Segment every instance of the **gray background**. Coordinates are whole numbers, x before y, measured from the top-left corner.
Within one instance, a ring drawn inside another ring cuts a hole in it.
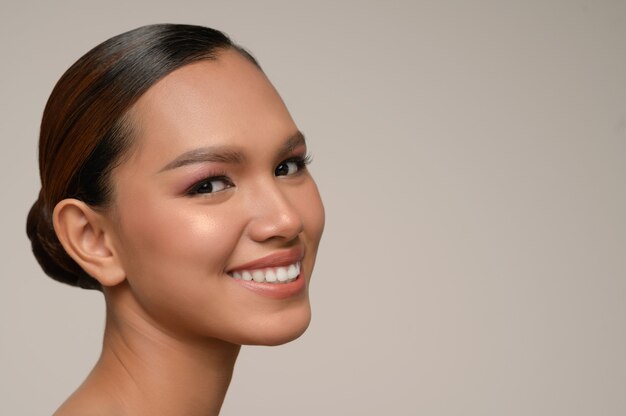
[[[63,71],[84,52],[112,35],[150,22],[197,23],[224,30],[258,57],[308,138],[315,160],[312,167],[327,207],[327,226],[312,287],[314,319],[305,336],[282,347],[244,347],[223,410],[223,415],[526,415],[625,415],[626,403],[626,1],[214,1],[2,2],[0,6],[0,112],[2,213],[0,303],[0,415],[49,415],[84,378],[99,354],[105,307],[99,294],[63,286],[44,276],[30,253],[24,230],[25,216],[39,189],[36,156],[38,126],[47,96]]]

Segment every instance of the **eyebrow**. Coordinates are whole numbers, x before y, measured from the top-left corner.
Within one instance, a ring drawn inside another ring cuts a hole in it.
[[[280,148],[278,153],[279,157],[283,157],[293,152],[297,147],[306,145],[305,135],[300,131],[298,131],[288,138],[285,142]]]
[[[216,162],[235,164],[240,164],[246,161],[246,156],[236,147],[226,145],[222,146],[210,146],[193,149],[180,155],[163,167],[158,173],[197,163]],[[278,154],[280,158],[291,153],[298,147],[306,144],[304,136],[302,132],[298,131],[288,138],[279,149]]]

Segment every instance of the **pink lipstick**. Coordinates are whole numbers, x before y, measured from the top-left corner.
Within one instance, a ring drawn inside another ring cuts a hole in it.
[[[305,280],[302,276],[301,263],[304,254],[304,250],[301,246],[290,249],[276,252],[258,259],[239,265],[228,270],[228,274],[234,282],[239,284],[250,290],[267,297],[278,299],[288,298],[296,295],[302,292],[306,286]]]

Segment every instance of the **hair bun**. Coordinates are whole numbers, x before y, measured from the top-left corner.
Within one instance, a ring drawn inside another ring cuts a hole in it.
[[[26,229],[27,235],[31,242],[32,250],[38,262],[46,274],[56,280],[70,285],[77,286],[87,289],[92,289],[101,290],[101,285],[92,277],[87,274],[67,253],[58,239],[52,223],[52,219],[51,210],[45,207],[41,194],[30,210],[27,219],[27,224]]]

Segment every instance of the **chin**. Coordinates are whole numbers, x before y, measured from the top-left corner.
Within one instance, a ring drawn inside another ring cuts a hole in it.
[[[305,332],[309,325],[311,318],[310,306],[306,304],[306,308],[302,308],[303,310],[278,313],[274,316],[270,316],[263,319],[257,319],[249,323],[239,338],[236,343],[243,345],[252,345],[273,346],[285,344],[298,338]]]

